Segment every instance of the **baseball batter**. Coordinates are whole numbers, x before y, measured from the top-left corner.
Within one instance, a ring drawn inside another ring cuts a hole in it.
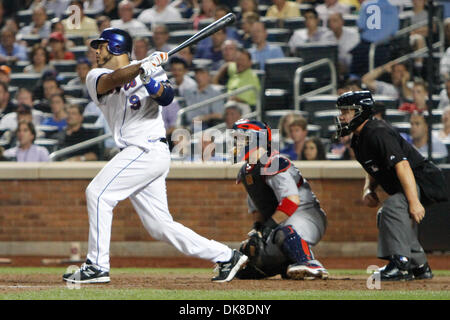
[[[111,129],[116,144],[121,150],[97,175],[86,189],[87,208],[89,215],[89,236],[87,260],[76,273],[63,275],[63,280],[75,283],[104,283],[110,281],[109,272],[110,268],[109,255],[113,210],[119,201],[129,197],[144,226],[153,238],[170,243],[185,254],[209,260],[218,263],[219,273],[212,281],[223,282],[232,280],[238,270],[244,266],[248,258],[241,253],[213,240],[209,240],[173,220],[168,209],[165,180],[170,167],[170,153],[165,139],[166,135],[160,109],[172,102],[174,94],[166,75],[161,66],[169,58],[166,52],[156,52],[142,61],[129,61],[132,48],[132,39],[128,33],[120,29],[108,28],[103,31],[98,39],[91,42],[91,46],[96,50],[96,58],[99,67],[90,71],[87,76],[87,85],[90,97],[100,108]]]
[[[328,272],[319,261],[315,259],[310,247],[317,244],[324,235],[327,223],[326,214],[322,209],[307,180],[303,178],[300,172],[288,159],[271,149],[271,129],[267,124],[257,121],[243,119],[235,123],[233,127],[233,134],[236,138],[236,161],[244,160],[245,164],[241,168],[237,181],[243,184],[248,194],[248,202],[249,212],[253,215],[255,222],[253,230],[249,234],[249,239],[243,242],[240,250],[250,258],[249,262],[245,268],[238,272],[237,277],[241,278],[252,279],[262,278],[278,274],[291,279],[319,278],[324,279],[328,278]],[[237,142],[240,135],[243,139],[241,143]]]

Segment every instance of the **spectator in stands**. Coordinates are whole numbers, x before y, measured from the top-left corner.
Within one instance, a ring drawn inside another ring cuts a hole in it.
[[[450,79],[450,47],[448,47],[445,52],[440,61],[440,69],[439,71],[442,79],[446,79],[444,80]]]
[[[104,16],[98,16],[96,19],[96,23],[100,34],[104,29],[112,27],[111,26],[111,21],[112,21],[110,17],[106,16],[102,15]],[[118,17],[117,19],[119,19]]]
[[[18,162],[44,162],[49,161],[49,154],[46,148],[41,146],[35,145],[34,141],[36,137],[36,131],[34,126],[32,122],[22,121],[18,123],[17,134],[18,146],[12,148],[5,151],[3,155],[7,158],[14,159]]]
[[[427,84],[422,80],[415,80],[412,91],[413,103],[404,102],[401,106],[400,104],[399,110],[406,111],[411,113],[416,111],[420,113],[428,110],[427,102],[428,98],[428,91]]]
[[[296,53],[295,52],[296,47],[306,43],[320,42],[325,41],[327,35],[328,29],[319,26],[319,20],[318,15],[315,9],[308,9],[304,11],[303,15],[305,19],[305,23],[306,29],[300,29],[295,31],[289,40],[288,44],[292,53]]]
[[[217,0],[201,0],[200,9],[199,7],[200,12],[197,14],[194,13],[193,21],[193,25],[194,29],[198,29],[199,25],[199,22],[204,19],[213,19],[214,17],[215,11],[217,4]]]
[[[40,86],[38,85],[35,90],[35,95],[34,93],[35,98],[39,99],[40,101],[35,107],[36,109],[46,113],[50,113],[51,111],[49,100],[53,94],[64,93],[57,79],[50,74],[44,74],[42,81],[42,85]]]
[[[369,60],[368,56],[371,43],[384,41],[395,34],[399,28],[398,8],[394,5],[390,4],[388,0],[376,0],[372,1],[365,1],[362,5],[359,14],[357,25],[360,30],[361,41],[352,51],[354,59],[352,60],[351,73],[360,77],[368,71],[368,66]],[[375,54],[375,66],[379,66],[388,62],[390,55],[390,51],[388,45],[379,45]],[[378,16],[374,16],[373,5],[376,5],[379,9],[379,19],[376,19]]]
[[[116,19],[111,21],[111,27],[117,28],[125,30],[130,34],[134,34],[142,32],[149,32],[149,31],[144,23],[138,20],[133,18],[133,14],[134,6],[133,2],[126,0],[122,0],[119,4],[118,9],[119,7],[119,15],[120,19]]]
[[[179,109],[180,111],[180,106],[176,98],[171,103],[163,108],[162,109],[162,116],[164,123],[166,131],[166,136],[170,142],[171,142],[170,138],[173,131],[175,130],[177,122],[177,116]]]
[[[410,121],[411,128],[410,129],[410,135],[412,140],[412,144],[424,157],[428,157],[428,125],[426,120],[423,114],[415,112],[411,114]],[[438,139],[433,137],[432,142],[432,150],[433,154],[437,154],[441,157],[447,157],[448,155],[446,146]]]
[[[236,15],[237,16],[237,20],[242,22],[244,15],[250,13],[254,14],[259,15],[258,6],[258,1],[256,0],[239,0],[239,4],[240,10]]]
[[[9,84],[11,80],[10,77],[11,72],[11,68],[6,65],[1,65],[0,68],[0,82],[4,82],[7,84]]]
[[[221,94],[221,92],[212,87],[209,71],[205,66],[197,66],[195,69],[195,79],[197,83],[197,90],[186,90],[184,94],[187,105],[192,105],[215,97]],[[204,129],[221,122],[224,108],[224,101],[221,100],[207,105],[203,107],[186,113],[186,119],[188,123],[195,121],[202,121]]]
[[[149,52],[149,53],[153,53],[155,51],[159,51],[168,52],[175,46],[168,44],[169,36],[169,32],[167,28],[164,24],[153,24],[152,27],[153,35],[152,39],[153,43],[153,45]]]
[[[261,87],[258,77],[251,68],[252,64],[250,53],[244,49],[239,49],[236,57],[236,61],[225,65],[219,71],[216,77],[217,81],[222,76],[226,75],[228,78],[226,85],[228,92],[241,88],[247,85],[252,85],[256,87],[258,92],[260,91]],[[245,103],[251,106],[255,106],[260,94],[253,91],[247,91],[231,98],[233,100]]]
[[[278,129],[280,134],[279,141],[280,139],[280,150],[282,149],[293,142],[290,133],[289,127],[291,123],[295,120],[303,118],[302,116],[293,112],[289,112],[291,113],[286,114],[280,118],[278,125]]]
[[[37,35],[41,38],[48,38],[50,34],[51,22],[47,21],[47,17],[46,8],[42,6],[36,6],[33,10],[32,17],[32,21],[30,25],[25,26],[18,32],[17,37],[20,39],[25,36],[33,35]]]
[[[70,5],[75,5],[79,7],[80,11],[80,25],[78,26],[74,25],[78,22],[71,16],[70,16],[62,21],[63,24],[66,31],[66,34],[71,35],[76,35],[84,37],[86,40],[89,36],[98,35],[99,33],[96,21],[95,19],[85,16],[84,11],[83,5],[83,1],[79,0],[71,0]]]
[[[54,70],[54,68],[49,65],[50,57],[46,47],[39,44],[35,44],[30,52],[30,56],[29,60],[33,63],[24,68],[23,73],[37,73],[42,74],[47,71]]]
[[[406,101],[411,99],[412,93],[407,84],[410,79],[410,74],[405,64],[401,63],[394,64],[392,61],[386,64],[376,68],[362,77],[362,83],[365,84],[367,88],[377,95],[385,95],[399,100],[401,104]],[[376,80],[386,72],[391,74],[391,83]]]
[[[272,44],[267,43],[267,32],[263,22],[256,22],[252,24],[251,30],[251,34],[253,45],[249,50],[252,57],[252,60],[259,63],[259,68],[264,71],[265,62],[267,59],[282,58],[285,56],[280,46]]]
[[[328,26],[330,31],[325,38],[326,41],[335,42],[338,44],[338,58],[339,70],[341,75],[347,73],[350,67],[352,59],[351,51],[360,41],[359,37],[359,33],[353,29],[348,27],[344,27],[344,21],[343,17],[341,13],[330,13],[328,17]]]
[[[33,9],[39,6],[44,6],[48,12],[49,11],[50,11],[54,13],[55,17],[60,18],[64,13],[69,5],[70,1],[71,0],[34,0],[33,2],[28,9]]]
[[[171,81],[175,86],[175,91],[177,96],[184,96],[185,91],[195,91],[197,88],[197,83],[187,74],[188,68],[186,61],[180,57],[174,56],[169,60],[170,68],[173,77]]]
[[[243,15],[243,16],[241,24],[241,29],[242,33],[241,38],[241,43],[244,48],[250,48],[252,45],[251,31],[251,27],[253,23],[259,21],[259,15],[256,13],[252,12],[248,12]]]
[[[33,108],[32,105],[18,105],[15,110],[15,112],[8,113],[1,119],[0,124],[0,130],[4,131],[8,130],[12,132],[16,130],[18,122],[24,118],[32,121],[35,126],[38,126],[42,122],[43,116],[42,112]]]
[[[53,18],[51,22],[51,34],[55,32],[59,32],[60,33],[66,38],[66,43],[65,41],[66,48],[71,48],[75,46],[75,43],[71,40],[70,40],[65,37],[65,31],[64,26],[59,18]],[[49,46],[49,37],[46,38],[41,40],[41,45],[47,47]]]
[[[443,142],[450,143],[450,106],[446,106],[448,107],[445,107],[442,114],[441,121],[443,125],[443,128],[437,132],[436,137],[442,141]]]
[[[85,55],[88,59],[90,62],[92,67],[96,67],[97,66],[96,55],[96,50],[91,47],[90,44],[90,42],[94,39],[87,39],[85,43],[86,43],[87,50]]]
[[[218,20],[226,15],[231,12],[230,8],[225,5],[219,4],[221,5],[216,6],[216,8],[214,14],[214,20]],[[226,28],[227,36],[228,39],[232,39],[238,41],[242,40],[239,34],[235,27],[231,25]],[[204,39],[207,40],[208,38]]]
[[[26,47],[16,43],[16,35],[13,30],[7,27],[3,27],[1,31],[0,46],[0,63],[4,63],[9,64],[17,62],[18,60],[22,61],[27,60],[27,52]]]
[[[86,78],[88,73],[91,69],[92,66],[90,62],[87,58],[81,58],[77,60],[76,73],[77,71],[77,77],[71,80],[66,84],[69,86],[81,86],[82,88],[82,98],[89,98],[89,96],[86,85]]]
[[[223,115],[223,120],[226,125],[226,129],[232,129],[233,126],[235,122],[242,118],[243,115],[242,110],[239,103],[235,101],[230,101],[225,104],[225,109]]]
[[[331,153],[339,157],[339,160],[355,160],[356,158],[353,150],[351,147],[351,141],[352,135],[350,135],[339,138],[339,142],[332,143],[330,147],[330,153]]]
[[[280,150],[280,153],[287,156],[292,160],[302,160],[302,153],[308,132],[307,127],[307,121],[302,117],[293,121],[289,125],[289,134],[293,141],[293,143],[286,146]]]
[[[51,47],[50,56],[50,60],[74,60],[75,56],[73,52],[67,50],[65,44],[66,40],[63,34],[59,32],[55,32],[50,35],[49,39],[50,49]]]
[[[60,94],[55,94],[51,96],[49,101],[52,113],[52,116],[44,118],[41,123],[43,125],[49,125],[58,127],[59,131],[63,130],[67,125],[66,118],[67,120],[67,114],[65,110],[65,106],[66,102],[64,95]]]
[[[147,37],[135,37],[133,43],[133,49],[132,58],[135,60],[141,60],[147,57],[150,49],[150,43]]]
[[[104,9],[103,11],[104,15],[108,17],[112,20],[120,19],[119,18],[119,12],[117,2],[116,0],[103,0],[104,4]]]
[[[438,107],[439,109],[443,109],[450,105],[450,78],[445,81],[445,88],[441,90],[439,97],[439,103]]]
[[[302,151],[301,158],[304,160],[326,160],[325,148],[320,138],[318,137],[313,137],[311,138],[307,138],[304,144],[303,150]]]
[[[221,49],[224,63],[232,62],[236,60],[236,56],[238,51],[238,43],[234,40],[225,40],[223,44]]]
[[[218,70],[223,63],[222,60],[223,60],[222,51],[221,49],[223,44],[227,38],[226,29],[219,30],[211,36],[211,45],[206,45],[197,48],[196,52],[195,57],[201,59],[209,59],[213,62],[212,66],[212,70]]]
[[[266,17],[270,17],[280,19],[284,19],[294,17],[298,17],[300,16],[300,12],[298,4],[294,2],[283,0],[272,0],[273,4],[274,5],[270,6],[266,13]]]
[[[67,125],[66,129],[57,133],[52,137],[58,140],[58,149],[61,149],[94,138],[93,134],[83,127],[82,124],[83,123],[82,108],[78,105],[72,105],[74,104],[68,106],[67,111]],[[72,153],[70,158],[66,159],[66,161],[96,161],[98,157],[97,155],[99,151],[97,146],[84,149]]]
[[[17,105],[23,105],[30,106],[34,106],[33,97],[33,93],[28,89],[24,87],[21,88],[20,87],[16,93],[15,98],[17,102]]]
[[[193,50],[191,46],[189,46],[181,50],[177,53],[177,57],[178,56],[185,60],[186,64],[187,62],[188,69],[192,69],[191,68],[193,64],[194,55],[192,50]]]
[[[342,15],[351,13],[350,12],[350,7],[346,5],[341,3],[337,0],[325,0],[323,4],[321,4],[317,5],[316,10],[323,25],[327,25],[328,17],[332,14],[338,13]]]
[[[10,100],[10,94],[8,90],[8,84],[4,82],[0,82],[0,121],[6,114],[14,112],[16,109],[16,105],[13,104]]]
[[[104,4],[103,0],[84,0],[84,10],[92,12],[97,14],[103,11],[104,9]]]
[[[181,15],[178,10],[168,5],[170,0],[155,0],[152,8],[144,10],[140,13],[137,19],[145,24],[156,23],[165,23],[169,21],[176,21],[181,20]]]

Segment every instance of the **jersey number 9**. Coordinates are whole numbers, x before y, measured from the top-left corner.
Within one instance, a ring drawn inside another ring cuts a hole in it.
[[[141,107],[141,103],[139,97],[136,95],[132,95],[131,97],[130,95],[129,101],[131,105],[131,109],[136,110],[137,110]]]

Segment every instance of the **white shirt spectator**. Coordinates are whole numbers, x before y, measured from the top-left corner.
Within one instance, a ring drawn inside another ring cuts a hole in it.
[[[447,106],[450,106],[450,102],[447,91],[445,88],[441,90],[439,96],[439,102],[438,109],[444,110]]]
[[[1,119],[0,124],[0,130],[9,130],[13,131],[17,129],[17,114],[16,112],[12,112],[7,114]],[[32,113],[33,123],[36,127],[37,126],[41,123],[44,118],[44,113],[41,111],[32,109]]]
[[[99,13],[104,10],[104,5],[103,0],[85,0],[83,4],[83,7],[85,11]]]
[[[382,95],[391,97],[395,99],[399,99],[399,93],[395,86],[389,83],[375,80],[375,90],[374,94],[378,95]]]
[[[4,156],[7,158],[15,158],[17,162],[49,162],[49,155],[48,150],[44,147],[32,144],[29,148],[25,150],[18,147],[14,147],[9,149],[4,152]]]
[[[328,32],[325,38],[326,41],[333,42],[337,43],[338,47],[338,56],[340,62],[347,66],[350,66],[352,58],[350,51],[360,42],[359,32],[353,28],[347,27],[343,27],[342,32],[340,39],[337,39],[334,33],[331,31]]]
[[[316,10],[320,19],[321,19],[324,26],[328,25],[327,24],[328,16],[333,13],[337,12],[342,14],[342,15],[351,13],[350,12],[350,7],[344,4],[340,4],[337,0],[335,4],[328,7],[324,4],[317,5]]]
[[[445,79],[450,78],[450,46],[445,52],[440,62],[440,73],[441,77]]]
[[[181,85],[177,86],[179,96],[184,96],[184,93],[187,91],[193,91],[197,90],[197,85],[196,81],[187,75],[184,75],[183,82],[182,81]],[[173,80],[170,82],[176,86],[175,81]]]
[[[167,6],[163,11],[159,12],[158,13],[155,7],[153,7],[145,10],[140,13],[137,19],[142,22],[146,24],[151,23],[162,23],[170,21],[174,21],[181,20],[182,18],[180,13],[177,9],[170,6]]]
[[[140,21],[136,19],[133,19],[127,22],[122,21],[121,19],[116,19],[118,20],[112,20],[111,23],[111,27],[120,29],[125,30],[129,33],[134,35],[137,34],[149,32],[149,31],[145,24]]]
[[[326,37],[328,32],[327,28],[319,27],[316,32],[316,33],[311,36],[308,35],[308,31],[305,27],[305,29],[300,29],[295,31],[291,37],[288,43],[288,45],[290,48],[291,52],[295,52],[295,48],[305,43],[321,42],[326,41]]]

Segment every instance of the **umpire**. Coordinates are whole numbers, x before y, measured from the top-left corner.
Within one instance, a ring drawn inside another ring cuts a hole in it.
[[[378,207],[379,201],[376,192],[377,186],[381,186],[389,195],[377,213],[377,226],[379,230],[378,245],[378,258],[389,260],[388,264],[379,270],[381,281],[411,280],[416,279],[431,279],[433,275],[423,249],[418,240],[418,225],[424,217],[425,211],[423,204],[443,201],[447,201],[447,196],[445,180],[439,168],[427,160],[406,141],[399,134],[394,128],[384,121],[372,118],[374,101],[369,91],[356,91],[342,94],[337,100],[337,107],[340,112],[336,120],[336,138],[345,136],[353,133],[351,146],[355,153],[357,161],[361,164],[367,173],[362,199],[364,204],[370,207]]]

